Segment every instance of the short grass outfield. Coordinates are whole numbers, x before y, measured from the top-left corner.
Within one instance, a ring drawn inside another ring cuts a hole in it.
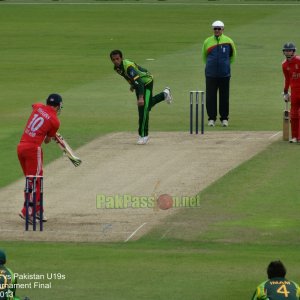
[[[38,1],[52,5],[36,4],[25,5],[27,1],[8,1],[0,1],[1,46],[0,51],[1,70],[0,75],[1,102],[0,119],[0,187],[5,186],[22,176],[16,154],[16,147],[28,116],[31,103],[44,100],[51,91],[61,93],[65,101],[61,119],[61,132],[75,148],[80,146],[105,133],[120,131],[132,131],[136,129],[137,116],[134,98],[125,82],[113,72],[108,52],[119,47],[126,56],[147,68],[154,74],[156,93],[169,84],[175,100],[172,106],[161,106],[154,109],[151,115],[151,131],[188,131],[188,90],[204,88],[203,64],[201,60],[201,44],[206,37],[212,34],[210,24],[217,19],[224,20],[226,32],[235,42],[238,50],[238,56],[233,66],[231,85],[231,113],[229,130],[281,131],[283,103],[281,99],[283,80],[281,72],[282,46],[288,40],[300,45],[300,41],[296,30],[299,20],[300,4],[296,1],[198,1],[144,1],[128,4],[124,1],[92,1],[95,5],[64,5],[62,1]],[[127,243],[103,244],[65,243],[0,242],[0,247],[7,252],[8,266],[21,275],[44,275],[45,279],[23,278],[20,283],[32,283],[32,288],[18,289],[19,296],[29,295],[31,299],[155,299],[249,299],[256,285],[265,279],[265,267],[271,259],[282,259],[288,268],[288,277],[300,282],[299,227],[298,209],[299,199],[299,146],[278,141],[256,156],[235,169],[200,193],[201,207],[196,210],[188,210],[167,219],[164,227],[155,229],[139,241]],[[44,150],[46,163],[62,154],[54,144]],[[46,284],[51,283],[51,288],[34,286],[34,282]]]
[[[282,245],[274,247],[273,245],[258,245],[223,243],[211,243],[171,241],[152,242],[148,240],[126,244],[55,244],[8,242],[2,244],[10,255],[9,264],[14,271],[19,273],[19,282],[23,284],[31,284],[31,288],[19,289],[17,294],[31,296],[31,299],[81,299],[87,296],[91,299],[123,300],[138,299],[219,299],[250,299],[257,284],[265,279],[264,273],[267,262],[271,259],[280,257],[289,268],[288,277],[297,279],[299,275],[299,246],[291,245]],[[50,284],[51,288],[43,288],[38,284]]]

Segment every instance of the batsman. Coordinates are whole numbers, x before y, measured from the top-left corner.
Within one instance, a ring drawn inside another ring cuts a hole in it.
[[[284,82],[283,98],[286,103],[289,102],[291,103],[290,112],[291,136],[290,143],[296,143],[300,142],[300,56],[295,55],[296,50],[295,43],[289,42],[285,43],[282,49],[284,55],[286,59],[282,62],[282,69],[284,76],[285,81]],[[290,93],[288,92],[290,88]]]
[[[38,177],[43,175],[43,160],[42,143],[48,144],[55,136],[60,126],[60,122],[57,116],[62,108],[62,97],[57,94],[50,94],[46,101],[46,105],[42,103],[36,103],[32,105],[32,112],[27,122],[22,136],[17,148],[18,158],[25,176],[36,176]],[[36,185],[37,199],[36,214],[36,218],[39,219],[40,204],[40,180],[37,180]],[[25,201],[23,207],[19,215],[21,218],[25,219],[26,213]],[[32,220],[32,212],[33,202],[30,198],[29,205],[29,215]],[[32,190],[33,181],[29,181],[29,189]],[[43,222],[47,221],[46,217],[43,214]]]

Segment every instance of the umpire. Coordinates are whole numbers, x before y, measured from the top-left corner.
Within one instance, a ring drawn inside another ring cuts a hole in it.
[[[202,51],[202,57],[205,65],[206,87],[206,106],[208,117],[208,125],[214,127],[217,117],[217,96],[219,91],[219,108],[220,120],[223,127],[228,127],[229,105],[229,86],[231,74],[231,64],[234,60],[236,55],[236,50],[235,45],[231,38],[223,34],[224,30],[224,23],[218,20],[212,23],[212,26],[214,34],[206,39],[203,44]]]

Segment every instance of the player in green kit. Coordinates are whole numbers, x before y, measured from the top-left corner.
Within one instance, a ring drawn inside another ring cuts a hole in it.
[[[149,114],[152,108],[158,103],[164,100],[169,104],[172,102],[172,98],[170,88],[166,87],[162,92],[154,96],[152,95],[153,87],[153,77],[146,69],[127,59],[123,59],[123,53],[119,50],[113,50],[110,54],[110,58],[114,66],[114,70],[123,77],[125,78],[130,85],[130,89],[132,92],[135,91],[137,102],[139,117],[139,136],[137,144],[142,145],[147,143],[149,138],[148,134]]]
[[[300,298],[300,289],[298,284],[285,278],[286,273],[286,269],[281,261],[272,261],[269,265],[267,269],[268,280],[261,283],[257,288],[251,300],[299,300]]]
[[[0,249],[0,300],[20,300],[20,298],[15,295],[16,293],[16,287],[17,281],[15,277],[15,275],[6,265],[5,267],[6,261],[6,255],[4,251]],[[26,297],[25,299],[29,300],[30,299]]]

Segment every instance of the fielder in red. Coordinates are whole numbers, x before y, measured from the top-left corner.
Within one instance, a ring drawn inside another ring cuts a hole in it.
[[[290,140],[291,143],[295,143],[300,142],[300,56],[295,55],[296,48],[294,44],[289,42],[284,45],[282,51],[286,58],[282,64],[282,68],[285,79],[284,90],[283,95],[284,101],[288,102],[291,101],[290,116],[291,128],[292,136]],[[291,93],[289,95],[289,87]]]
[[[32,105],[32,112],[28,120],[23,134],[17,148],[18,157],[24,174],[26,176],[43,176],[43,154],[41,146],[42,143],[48,144],[55,135],[60,125],[57,115],[62,110],[62,99],[60,95],[56,94],[50,94],[46,101],[46,105],[38,103]],[[36,217],[39,218],[39,211],[40,207],[39,202],[40,181],[37,179],[36,187],[37,195],[37,210]],[[21,218],[25,219],[25,201],[23,207],[19,215]],[[31,199],[29,203],[29,213],[32,217],[32,205]],[[32,180],[29,183],[29,189],[32,189]],[[48,220],[43,216],[43,222]]]

